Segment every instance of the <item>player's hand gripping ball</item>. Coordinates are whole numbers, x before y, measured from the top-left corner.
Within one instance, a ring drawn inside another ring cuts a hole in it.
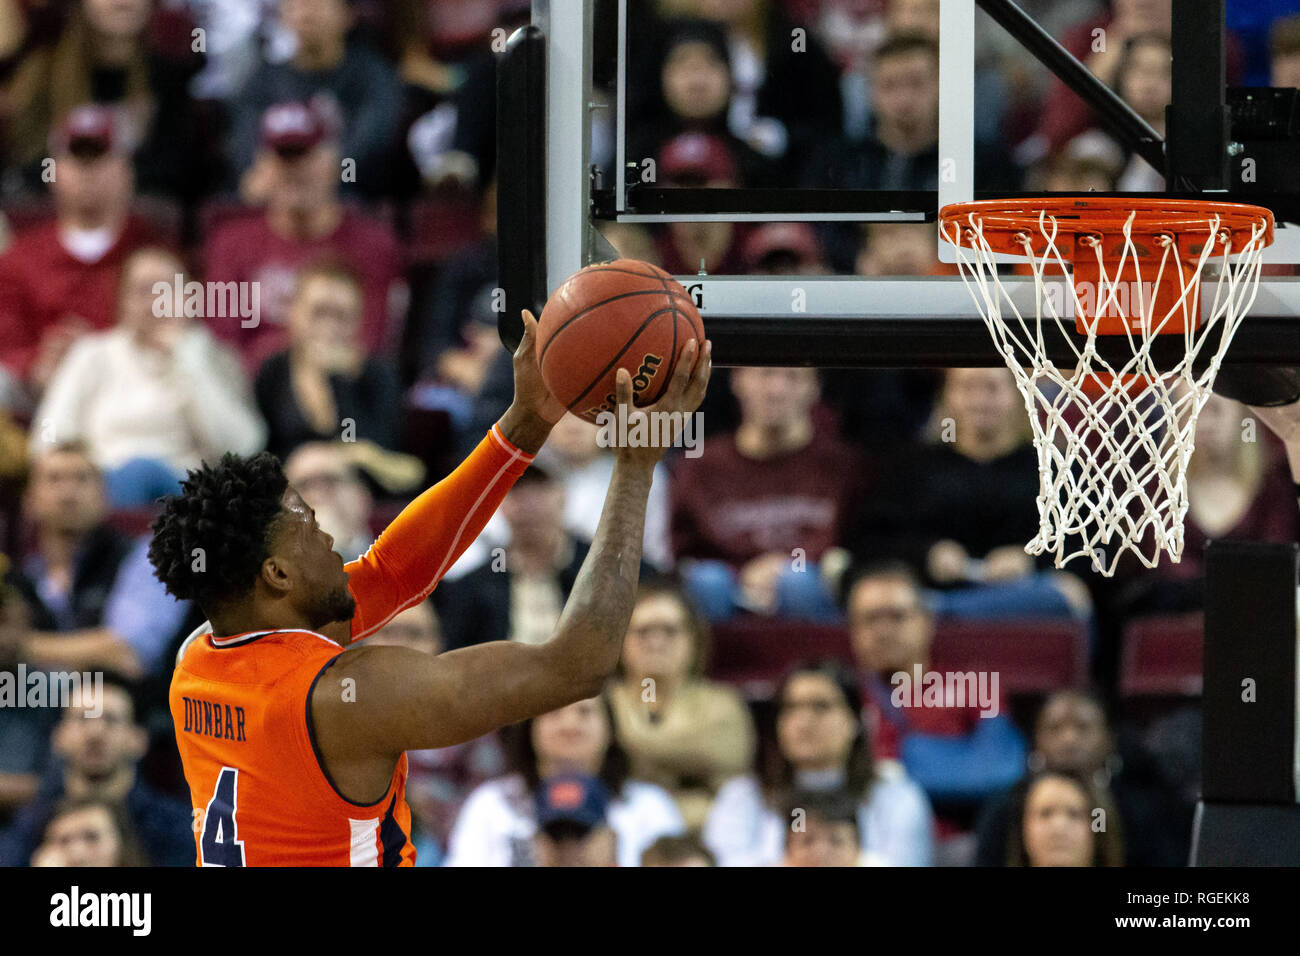
[[[705,339],[704,325],[689,293],[667,273],[654,265],[639,260],[623,259],[587,266],[566,280],[549,298],[540,317],[536,350],[542,377],[551,394],[571,412],[595,424],[601,411],[616,411],[615,386],[617,370],[625,367],[632,377],[634,404],[639,408],[653,404],[668,386],[686,343],[695,338],[702,349]]]

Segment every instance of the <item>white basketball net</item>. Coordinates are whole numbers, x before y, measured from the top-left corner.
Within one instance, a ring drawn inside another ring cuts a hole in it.
[[[1162,551],[1179,562],[1184,544],[1183,522],[1188,507],[1186,469],[1194,448],[1195,425],[1232,338],[1256,296],[1267,227],[1261,219],[1243,249],[1233,250],[1231,234],[1214,214],[1193,231],[1211,237],[1186,277],[1178,268],[1173,235],[1158,239],[1164,250],[1158,266],[1143,274],[1131,234],[1135,213],[1124,223],[1122,259],[1109,275],[1099,241],[1086,235],[1081,241],[1094,249],[1101,270],[1093,303],[1080,303],[1067,260],[1057,245],[1057,219],[1040,212],[1034,244],[1047,243],[1042,255],[1030,252],[1028,232],[1023,237],[1035,284],[1034,314],[1024,316],[1001,281],[978,212],[940,225],[945,238],[955,246],[960,273],[1025,399],[1040,469],[1039,533],[1024,549],[1031,555],[1051,554],[1058,569],[1080,556],[1105,576],[1111,576],[1125,551],[1132,551],[1148,568],[1157,566]],[[1110,337],[1127,343],[1123,365],[1112,365],[1096,352],[1098,314],[1126,311],[1125,334]],[[1211,282],[1215,292],[1199,328],[1177,333],[1180,314],[1211,257],[1225,257],[1217,277],[1207,274],[1200,287],[1203,304]],[[1173,321],[1165,340],[1182,338],[1186,355],[1172,367],[1158,368],[1149,353],[1160,332]],[[1153,318],[1146,291],[1177,275],[1181,295],[1167,313]],[[1059,368],[1048,358],[1046,343],[1059,333],[1076,356],[1073,368]],[[1062,232],[1068,256],[1078,224]],[[1085,315],[1086,336],[1075,334],[1075,314]],[[1114,281],[1137,268],[1137,284]],[[961,242],[953,242],[960,221]]]

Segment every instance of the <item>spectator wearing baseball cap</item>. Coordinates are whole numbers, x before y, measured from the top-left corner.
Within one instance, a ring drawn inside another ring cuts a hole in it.
[[[135,194],[130,152],[133,141],[124,114],[108,106],[86,105],[72,110],[51,137],[54,176],[50,184],[56,218],[21,231],[0,261],[0,358],[15,380],[25,383],[34,396],[43,390],[70,345],[85,332],[110,328],[115,322],[114,310],[121,267],[133,251],[154,241],[151,228],[130,213]]]
[[[806,223],[776,222],[763,225],[750,234],[744,245],[742,253],[744,269],[748,274],[767,275],[823,274],[828,271],[824,263],[815,230]]]
[[[246,179],[253,197],[265,201],[264,214],[229,219],[211,232],[204,252],[209,281],[258,283],[261,313],[255,325],[236,317],[209,319],[214,332],[239,350],[249,372],[254,374],[265,359],[286,346],[289,307],[301,268],[322,259],[341,262],[357,274],[364,292],[361,344],[371,354],[387,350],[389,328],[404,311],[406,298],[401,247],[392,229],[341,199],[340,167],[343,154],[337,117],[326,99],[277,102],[265,111],[259,125],[262,153],[255,171]]]
[[[138,131],[134,158],[140,192],[188,199],[202,193],[211,179],[211,166],[204,161],[208,151],[196,149],[199,133],[196,109],[188,91],[189,81],[202,65],[201,56],[191,52],[187,41],[183,55],[165,54],[152,43],[151,25],[155,4],[147,2],[109,3],[84,1],[57,5],[71,8],[48,42],[36,42],[7,75],[8,82],[0,85],[0,100],[7,102],[8,124],[0,165],[20,169],[25,188],[38,192],[44,185],[48,144],[73,111],[86,102],[119,107]]]
[[[340,157],[355,163],[355,175],[346,179],[346,189],[370,196],[388,195],[391,190],[390,176],[402,101],[402,86],[396,70],[378,53],[347,35],[354,17],[348,0],[283,0],[280,6],[281,23],[297,40],[292,58],[282,63],[263,62],[256,68],[241,95],[232,100],[231,167],[241,179],[258,161],[259,146],[266,147],[265,115],[270,107],[289,100],[306,101],[317,97],[333,101],[339,118],[338,144]],[[343,178],[337,163],[333,171],[336,180]]]
[[[747,233],[743,225],[723,221],[691,222],[678,221],[669,223],[654,237],[662,267],[673,274],[693,274],[703,269],[709,273],[734,274],[742,271],[741,249]],[[668,186],[719,188],[738,185],[738,167],[733,150],[725,137],[710,133],[694,131],[679,134],[665,143],[658,154],[656,167],[658,184]]]
[[[617,839],[607,820],[609,801],[608,791],[598,778],[587,774],[567,773],[543,780],[536,794],[537,828],[534,843],[537,865],[549,867],[593,866],[617,866]]]

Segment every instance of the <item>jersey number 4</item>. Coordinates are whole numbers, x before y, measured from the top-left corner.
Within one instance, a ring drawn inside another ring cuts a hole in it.
[[[202,866],[241,867],[245,865],[243,842],[238,840],[236,819],[238,788],[238,769],[223,767],[217,782],[213,795],[206,808],[200,845]]]

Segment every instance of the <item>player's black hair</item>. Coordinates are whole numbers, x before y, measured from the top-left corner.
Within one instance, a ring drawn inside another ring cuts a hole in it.
[[[198,469],[190,470],[181,485],[182,493],[163,498],[163,511],[155,521],[148,556],[157,576],[170,594],[179,599],[195,601],[208,615],[246,594],[253,585],[262,564],[269,555],[269,538],[274,522],[282,513],[282,497],[288,485],[280,460],[266,451],[247,458],[227,452],[216,465],[205,462]]]

